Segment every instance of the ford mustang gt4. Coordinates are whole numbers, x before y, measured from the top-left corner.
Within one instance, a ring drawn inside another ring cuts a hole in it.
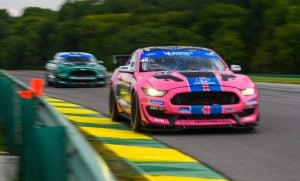
[[[257,89],[255,85],[247,75],[235,73],[241,71],[240,65],[231,65],[229,68],[224,61],[217,53],[210,49],[198,47],[172,46],[165,46],[161,47],[150,47],[142,48],[135,50],[126,64],[117,68],[112,74],[109,85],[110,90],[109,101],[110,115],[113,120],[117,121],[124,117],[130,120],[133,131],[140,131],[143,127],[158,128],[189,128],[212,127],[229,127],[253,129],[258,124],[259,116],[259,100]]]
[[[55,54],[53,60],[48,61],[45,67],[46,69],[46,73],[45,78],[47,85],[51,86],[52,85],[56,87],[71,85],[77,85],[86,86],[90,85],[97,86],[106,86],[106,81],[107,77],[106,68],[103,66],[102,61],[98,61],[95,56],[89,53],[81,52],[60,52]]]

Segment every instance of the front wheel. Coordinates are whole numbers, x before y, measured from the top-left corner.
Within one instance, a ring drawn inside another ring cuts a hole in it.
[[[114,93],[111,89],[109,96],[109,107],[110,117],[112,121],[118,121],[122,118],[121,117],[118,112],[116,99],[115,98]]]
[[[63,85],[59,83],[55,78],[53,84],[53,85],[55,88],[59,88],[63,87]]]
[[[45,78],[46,86],[52,86],[52,82],[49,80],[48,75],[49,74],[45,74]]]
[[[133,96],[132,100],[131,115],[131,122],[132,130],[138,132],[140,132],[142,127],[140,112],[140,109],[137,94],[136,96],[136,92]]]

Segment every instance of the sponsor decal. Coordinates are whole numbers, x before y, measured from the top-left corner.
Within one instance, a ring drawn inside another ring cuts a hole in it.
[[[150,104],[157,105],[164,105],[164,101],[152,100],[150,100]]]
[[[221,87],[218,80],[213,72],[182,72],[179,74],[181,74],[186,77],[191,92],[214,91],[221,91]]]
[[[154,58],[168,56],[189,56],[202,57],[206,57],[219,59],[219,57],[213,52],[206,50],[175,50],[169,49],[171,50],[154,50],[150,52],[146,52],[141,55],[141,59],[148,58]]]
[[[158,118],[154,118],[153,120],[155,123],[162,124],[167,124],[168,122],[163,119]]]
[[[193,84],[194,85],[216,85],[217,83],[214,79],[210,78],[202,77],[198,77],[200,78],[195,78]]]
[[[191,111],[190,107],[180,107],[179,110],[180,113],[190,113]]]
[[[147,62],[150,60],[150,59],[146,57],[146,58],[141,59],[141,61],[142,63]]]
[[[190,56],[194,53],[192,52],[190,52],[186,51],[188,52],[182,51],[177,51],[179,52],[171,51],[166,51],[168,52],[163,52],[165,55],[170,56]]]
[[[217,92],[222,91],[222,89],[217,78],[215,77],[208,77],[210,78],[204,77],[187,77],[187,81],[189,85],[191,92],[211,91],[215,91]]]
[[[204,77],[198,77],[200,78],[195,78],[195,83],[194,81],[193,85],[198,85],[207,84],[208,83],[206,78]]]
[[[157,54],[155,53],[145,53],[145,55],[150,56],[155,56]]]
[[[228,106],[226,106],[225,109],[226,112],[233,112],[233,108]]]
[[[191,114],[194,115],[212,115],[221,114],[223,113],[223,109],[221,105],[216,105],[210,106],[206,105],[204,106],[191,106]]]
[[[258,104],[258,102],[256,98],[248,100],[246,102],[247,105],[254,105]]]

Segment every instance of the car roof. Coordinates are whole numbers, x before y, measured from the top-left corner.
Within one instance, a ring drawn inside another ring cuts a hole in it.
[[[74,56],[78,57],[93,58],[95,58],[92,54],[84,52],[58,52],[60,53],[56,53],[54,57],[56,58],[54,59],[62,59],[70,57],[76,57]]]
[[[141,48],[145,51],[149,51],[162,50],[181,50],[179,49],[183,50],[181,49],[194,50],[202,50],[212,52],[213,50],[206,48],[194,46],[151,46],[153,47],[149,47]]]

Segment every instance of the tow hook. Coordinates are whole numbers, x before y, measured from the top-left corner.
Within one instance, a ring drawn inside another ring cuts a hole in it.
[[[237,114],[233,114],[233,116],[236,121],[240,126],[244,126],[244,123],[240,120],[240,116]]]
[[[179,117],[180,116],[173,116],[169,119],[170,123],[170,126],[174,126],[176,121]]]

